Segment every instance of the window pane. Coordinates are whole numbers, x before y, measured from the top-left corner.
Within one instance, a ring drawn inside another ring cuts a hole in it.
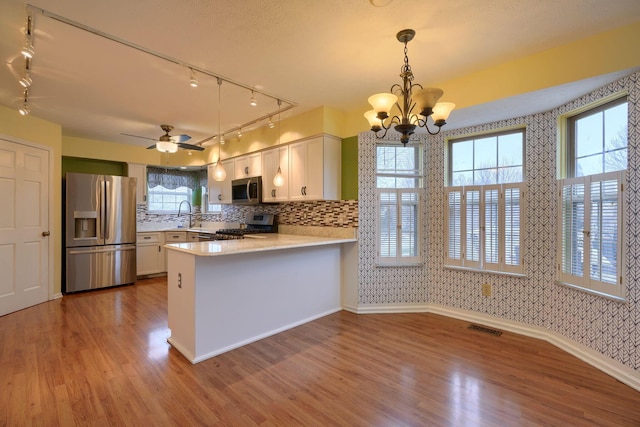
[[[380,256],[385,257],[396,257],[397,239],[397,220],[396,197],[396,193],[381,193],[379,201],[380,205],[380,223],[379,227],[380,231],[379,241],[380,249]]]
[[[454,172],[452,175],[452,186],[457,186],[472,185],[473,183],[473,174],[472,170],[467,172]]]
[[[488,138],[480,138],[475,140],[474,155],[474,169],[497,167],[497,137],[490,137]]]
[[[522,134],[519,132],[511,134],[501,135],[498,138],[498,156],[499,166],[508,166],[523,165],[523,145]],[[507,181],[510,182],[517,182],[515,181]]]
[[[610,172],[622,170],[627,170],[627,150],[625,146],[625,148],[613,151],[606,152],[604,156],[604,172]]]
[[[618,105],[604,111],[605,131],[605,150],[610,150],[625,147],[627,147],[627,125],[628,121],[627,110],[627,103]],[[626,169],[626,164],[624,168],[620,169]]]
[[[584,117],[576,121],[575,125],[576,145],[576,157],[582,157],[602,152],[603,148],[603,114],[599,112],[592,115]]]
[[[590,156],[576,159],[576,171],[575,175],[576,177],[598,174],[603,172],[603,154],[598,154]]]
[[[498,183],[515,183],[523,181],[522,170],[522,166],[517,166],[515,167],[506,167],[498,169]]]
[[[474,185],[481,185],[494,184],[498,183],[497,178],[497,169],[483,169],[474,171]]]
[[[416,148],[411,146],[405,147],[377,146],[377,173],[409,174],[416,175],[419,171],[417,161],[418,157]]]
[[[452,171],[455,172],[456,171],[469,170],[473,169],[473,139],[468,141],[464,141],[452,143],[451,150],[452,148]]]

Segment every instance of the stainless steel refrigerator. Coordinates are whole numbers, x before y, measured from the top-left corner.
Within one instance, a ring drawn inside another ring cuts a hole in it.
[[[67,173],[65,190],[65,289],[66,293],[126,284],[136,282],[136,179],[132,178],[116,176]]]

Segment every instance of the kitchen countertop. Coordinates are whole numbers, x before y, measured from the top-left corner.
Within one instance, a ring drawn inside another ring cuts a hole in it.
[[[284,234],[276,233],[264,233],[266,234],[246,235],[244,239],[201,242],[177,243],[164,245],[167,249],[174,250],[197,256],[217,256],[247,253],[251,253],[287,249],[356,242],[358,240],[353,237],[322,237],[303,235]]]

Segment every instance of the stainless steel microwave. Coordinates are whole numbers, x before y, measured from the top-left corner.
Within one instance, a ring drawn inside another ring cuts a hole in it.
[[[256,177],[245,178],[232,180],[232,186],[231,190],[232,196],[232,204],[258,204],[262,203],[262,180],[260,176]]]

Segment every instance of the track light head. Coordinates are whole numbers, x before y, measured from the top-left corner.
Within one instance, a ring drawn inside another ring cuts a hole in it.
[[[33,45],[30,40],[27,40],[21,51],[21,53],[25,58],[29,59],[33,58],[33,57],[35,53],[33,46]]]
[[[271,116],[269,119],[268,127],[272,129],[273,127],[274,129],[275,125],[273,122]]]
[[[18,111],[19,111],[20,115],[24,116],[29,115],[30,111],[30,110],[27,103],[25,102]]]
[[[192,87],[196,88],[200,85],[199,84],[198,78],[197,78],[193,69],[189,69],[191,70],[190,85]]]
[[[254,94],[254,91],[252,91],[252,95],[250,101],[250,105],[254,107],[257,106],[257,101]]]
[[[26,74],[24,77],[19,80],[20,85],[24,88],[28,88],[32,84],[32,80],[29,74]]]

